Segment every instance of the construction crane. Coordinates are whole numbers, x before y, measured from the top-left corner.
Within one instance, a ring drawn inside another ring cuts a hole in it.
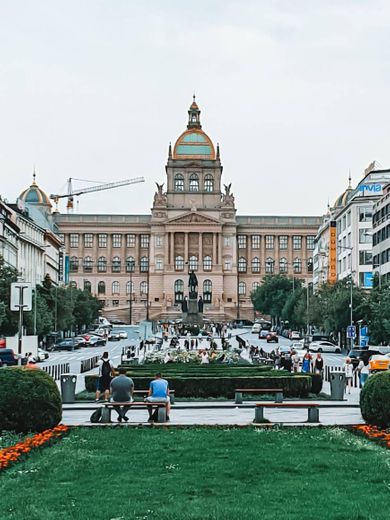
[[[69,178],[67,182],[68,190],[67,194],[51,194],[50,199],[54,200],[57,208],[59,199],[64,198],[68,198],[67,205],[67,212],[73,211],[74,203],[74,197],[84,194],[107,190],[129,185],[138,183],[145,182],[145,177],[136,177],[136,178],[119,181],[115,182],[100,184],[95,186],[87,187],[82,188],[73,190],[72,184],[72,180],[79,180],[81,179]],[[89,180],[84,182],[90,182]]]

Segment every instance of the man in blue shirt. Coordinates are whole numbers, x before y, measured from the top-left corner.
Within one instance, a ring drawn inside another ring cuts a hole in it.
[[[167,402],[166,413],[167,415],[166,420],[169,421],[170,410],[170,406],[169,389],[168,381],[161,378],[161,373],[157,373],[154,380],[150,383],[148,395],[146,401],[151,403],[156,402]],[[148,406],[149,418],[149,422],[152,422],[152,406]]]

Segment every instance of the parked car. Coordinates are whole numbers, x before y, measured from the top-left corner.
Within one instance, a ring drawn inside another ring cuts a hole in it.
[[[259,339],[266,339],[269,332],[268,330],[261,330],[259,334]]]
[[[38,348],[37,354],[36,358],[37,362],[42,362],[49,358],[49,353],[40,348]]]
[[[309,350],[313,352],[320,352],[337,353],[341,353],[341,350],[339,346],[327,341],[320,341],[318,342],[312,342],[309,346]]]
[[[91,347],[104,346],[106,345],[106,339],[98,336],[91,336],[90,341],[89,339],[89,344]]]
[[[123,331],[117,331],[118,335],[119,333],[120,339],[126,339],[128,338],[128,334],[127,332],[122,330]]]
[[[0,338],[0,348],[6,348],[6,339],[4,338]]]
[[[290,348],[296,350],[300,350],[304,348],[304,344],[302,339],[301,341],[296,341],[291,343]]]
[[[301,334],[297,331],[291,331],[289,337],[290,340],[300,340],[301,338]]]
[[[79,348],[88,346],[89,344],[89,343],[84,336],[77,336],[73,338],[75,344],[75,348]]]
[[[108,337],[108,341],[120,341],[121,339],[120,333],[116,332],[111,332],[111,333]]]
[[[260,333],[261,329],[261,324],[259,323],[254,323],[253,327],[252,325],[251,333],[258,334]]]
[[[5,348],[1,348],[0,351],[0,366],[4,367],[9,366],[13,366],[18,364],[18,357],[13,350],[14,349]]]
[[[57,343],[53,346],[53,350],[56,351],[60,351],[64,350],[73,351],[76,347],[75,348],[75,343],[73,339],[67,339]]]
[[[282,345],[280,346],[279,346],[277,350],[280,356],[292,355],[291,354],[291,348],[290,346]]]
[[[276,333],[277,332],[272,332],[268,331],[266,338],[267,343],[274,342],[274,343],[278,343],[279,341],[279,339]]]

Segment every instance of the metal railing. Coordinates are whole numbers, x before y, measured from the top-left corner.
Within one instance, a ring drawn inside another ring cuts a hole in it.
[[[61,364],[53,365],[42,366],[42,370],[49,374],[55,381],[59,380],[61,375],[65,374],[70,372],[70,367],[69,363],[65,363]]]
[[[97,355],[93,357],[85,360],[81,360],[81,364],[80,373],[88,372],[89,371],[96,367],[97,363],[102,356],[101,355]]]
[[[324,368],[324,380],[328,382],[330,381],[330,373],[333,372],[344,372],[344,370],[343,366],[327,366],[327,364]],[[352,382],[352,387],[357,388],[361,387],[360,386],[360,380],[359,375],[357,371],[353,371]]]

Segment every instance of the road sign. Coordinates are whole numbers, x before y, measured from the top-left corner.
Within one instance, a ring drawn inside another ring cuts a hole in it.
[[[363,347],[367,347],[368,345],[369,337],[367,336],[361,336],[360,341],[360,346]]]
[[[368,336],[368,326],[362,326],[360,332],[361,336]]]
[[[356,330],[355,326],[351,325],[347,327],[347,338],[355,338],[356,336]]]
[[[13,311],[18,311],[21,309],[24,311],[32,311],[32,284],[29,282],[16,282],[11,284],[11,294],[10,309]]]

